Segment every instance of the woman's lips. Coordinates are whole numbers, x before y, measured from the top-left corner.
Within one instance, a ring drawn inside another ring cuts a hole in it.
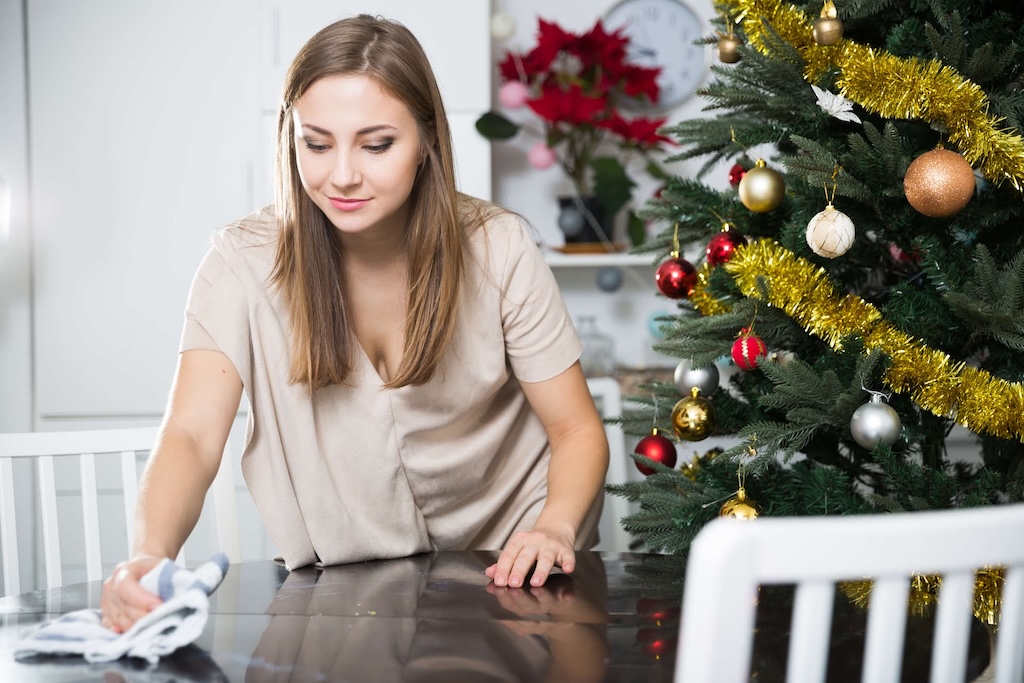
[[[341,211],[354,211],[359,209],[369,203],[370,199],[349,199],[335,198],[331,197],[329,200],[333,207]]]

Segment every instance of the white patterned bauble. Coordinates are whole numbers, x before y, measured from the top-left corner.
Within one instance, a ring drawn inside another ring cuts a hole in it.
[[[812,217],[807,226],[806,236],[807,242],[815,254],[828,258],[834,258],[846,253],[852,245],[855,233],[855,228],[851,219],[845,214],[836,209],[830,202],[824,210]]]

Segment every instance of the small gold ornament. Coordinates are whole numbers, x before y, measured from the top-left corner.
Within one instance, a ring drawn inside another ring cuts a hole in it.
[[[819,18],[815,20],[813,27],[813,36],[816,43],[821,46],[830,46],[838,44],[843,36],[844,26],[842,22],[838,17],[836,8],[832,0],[825,0]]]
[[[753,167],[745,173],[738,186],[739,197],[742,203],[750,210],[761,213],[769,212],[779,207],[785,196],[785,183],[780,173],[768,167],[764,159],[758,159]]]
[[[675,404],[671,417],[675,433],[681,439],[689,441],[701,441],[714,431],[716,424],[714,407],[710,401],[700,396],[700,390],[696,387],[692,387],[690,396],[682,399]]]
[[[738,49],[740,42],[731,32],[728,34],[719,33],[718,44],[718,54],[721,62],[731,64],[740,61],[740,56]]]
[[[962,210],[974,195],[976,184],[972,167],[961,154],[940,147],[925,153],[918,157],[910,164],[904,179],[904,186],[906,198],[913,208],[924,215],[932,217],[948,217]]]
[[[733,518],[741,520],[752,520],[757,518],[760,513],[760,509],[758,505],[754,500],[747,497],[745,489],[741,486],[733,497],[732,497],[723,504],[720,510],[719,516],[726,518]]]

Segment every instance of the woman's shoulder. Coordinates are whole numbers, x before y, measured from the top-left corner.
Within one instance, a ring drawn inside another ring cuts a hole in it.
[[[226,256],[243,251],[275,249],[279,230],[275,212],[273,206],[267,206],[253,212],[246,216],[222,227],[214,232],[212,239],[213,247]]]
[[[532,225],[520,214],[488,201],[466,195],[460,195],[459,208],[460,219],[466,232],[471,251],[476,255],[492,258],[499,257],[503,260],[509,255],[509,250],[518,251],[517,245],[536,244],[540,242],[539,235]]]

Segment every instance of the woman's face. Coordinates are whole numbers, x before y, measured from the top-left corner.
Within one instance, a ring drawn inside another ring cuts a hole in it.
[[[347,235],[405,234],[407,203],[424,153],[415,119],[404,103],[384,92],[374,80],[363,75],[325,77],[315,82],[296,102],[293,109],[298,169],[304,189],[337,229]]]

